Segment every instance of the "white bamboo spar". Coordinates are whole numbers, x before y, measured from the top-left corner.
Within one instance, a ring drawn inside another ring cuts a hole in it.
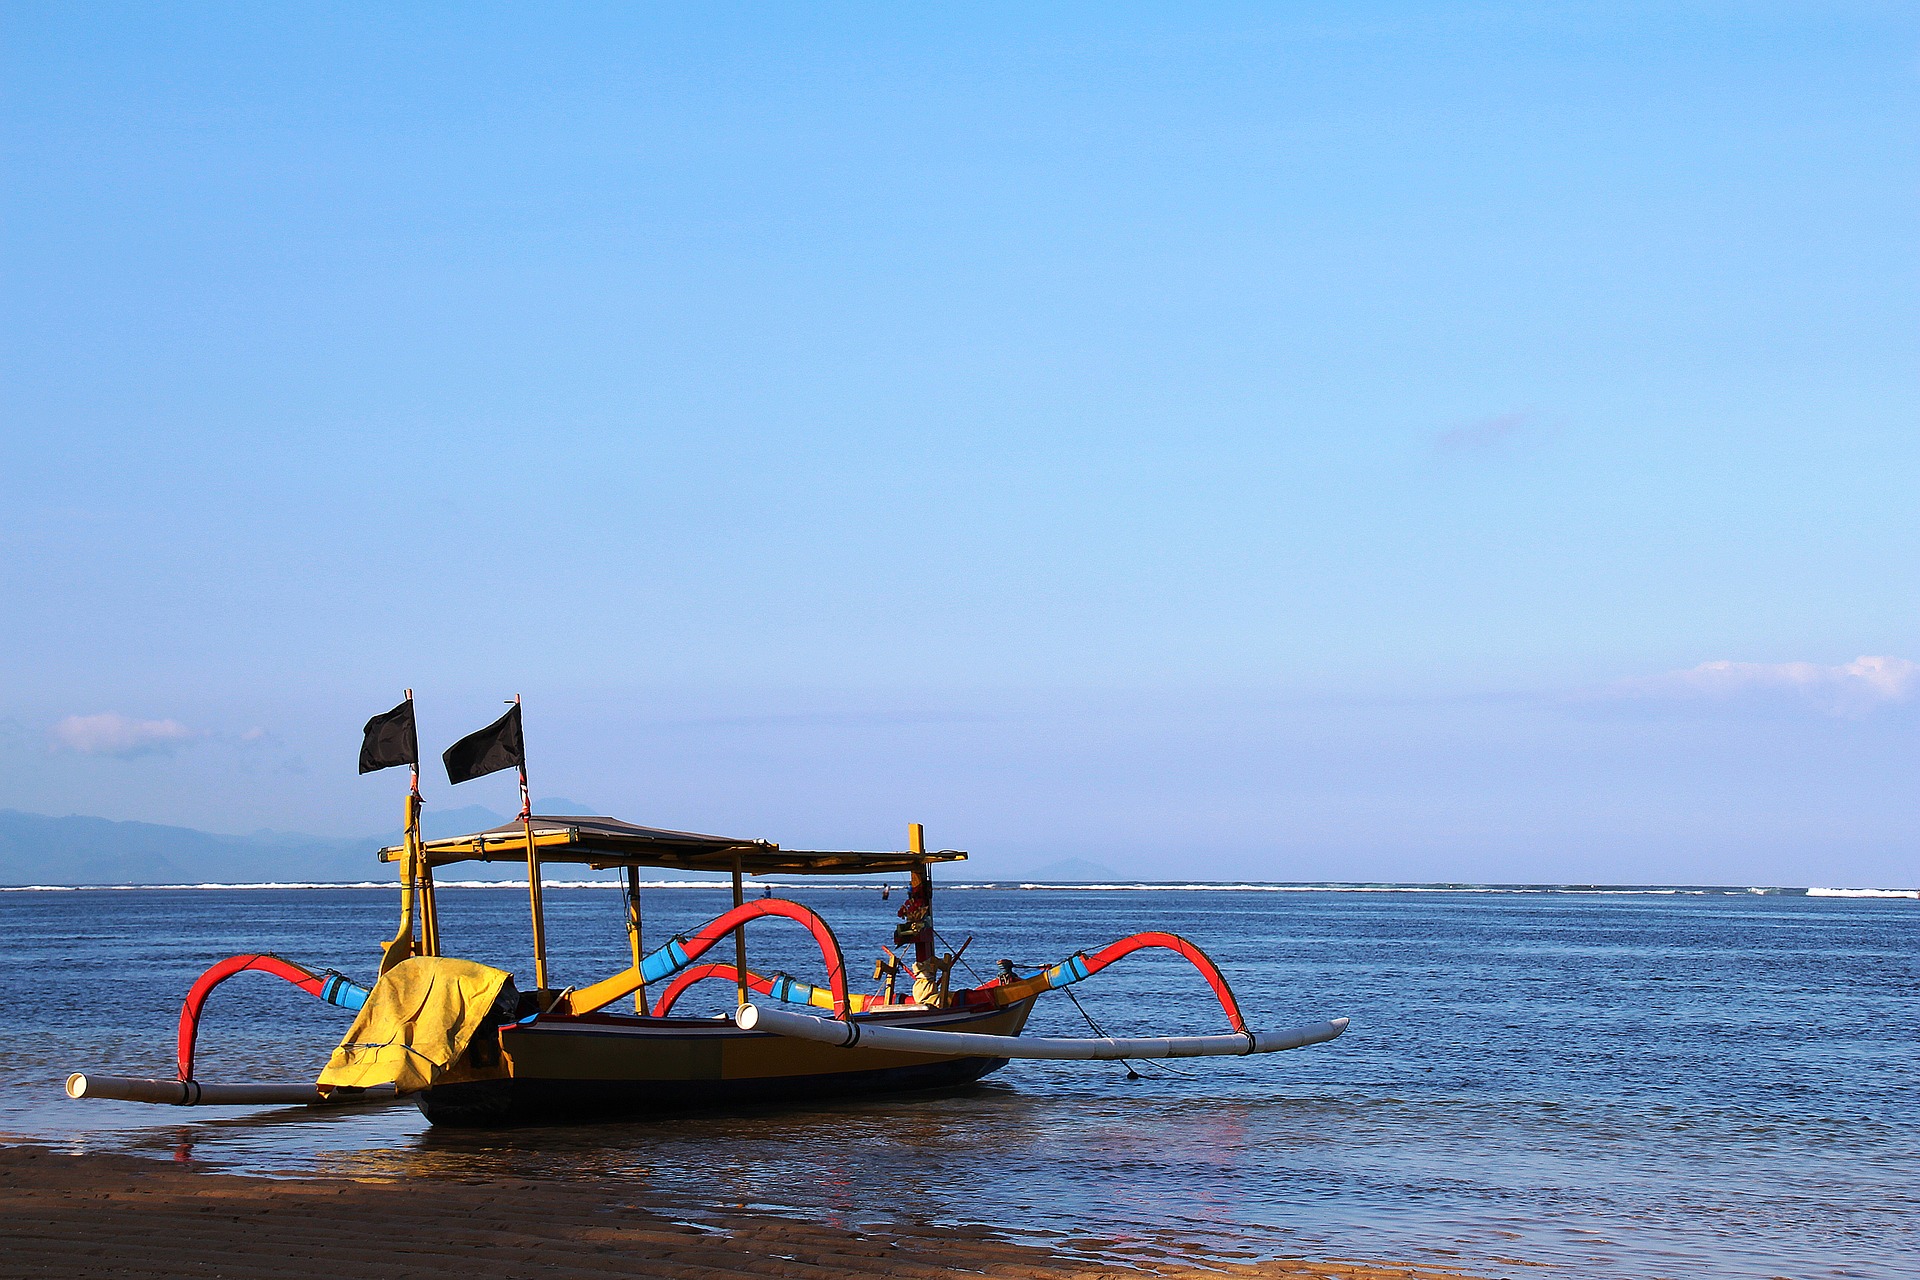
[[[1151,1038],[1016,1038],[1008,1036],[907,1028],[816,1017],[748,1003],[735,1013],[737,1026],[843,1047],[864,1046],[927,1055],[1070,1060],[1106,1060],[1233,1056],[1281,1051],[1332,1040],[1344,1033],[1350,1020],[1345,1017],[1283,1031],[1224,1035]]]
[[[391,1084],[364,1089],[336,1090],[330,1095],[322,1095],[312,1083],[258,1084],[215,1084],[167,1079],[147,1079],[74,1073],[67,1078],[65,1090],[72,1099],[99,1098],[185,1106],[204,1105],[336,1105],[350,1102],[383,1101],[396,1096]]]

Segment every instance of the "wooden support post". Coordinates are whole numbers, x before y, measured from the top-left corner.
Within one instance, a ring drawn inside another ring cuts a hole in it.
[[[411,844],[412,861],[416,874],[416,895],[420,918],[421,952],[430,956],[441,955],[437,917],[437,902],[431,867],[424,852],[424,839],[420,821],[423,804],[419,792],[419,766],[416,760],[411,773],[408,838]],[[412,691],[405,691],[408,701],[412,700]]]
[[[530,813],[523,809],[522,819],[525,837],[527,871],[528,875],[533,947],[537,990],[544,991],[548,988],[547,961],[544,931],[544,911],[540,864],[532,826]],[[523,770],[521,787],[524,794],[526,786]]]
[[[734,929],[738,1007],[744,1007],[748,1004],[747,959],[744,924]],[[743,876],[741,856],[736,852],[733,859],[732,878],[733,906],[738,907],[744,905]]]
[[[408,798],[408,821],[407,840],[409,847],[408,864],[412,874],[412,901],[411,912],[418,926],[412,949],[412,955],[432,954],[428,944],[431,934],[429,914],[432,905],[424,885],[429,874],[424,851],[424,842],[420,824],[423,803],[418,792],[418,768],[413,773],[414,782],[412,792]]]
[[[643,958],[641,901],[638,870],[636,866],[629,865],[625,869],[626,916],[632,964],[637,972]],[[647,1007],[644,981],[634,992],[634,1001],[636,1013],[644,1015]]]
[[[899,961],[890,950],[876,962],[873,975],[876,980],[883,980],[881,1004],[894,1004],[897,980],[901,966]]]
[[[419,896],[422,918],[424,954],[435,956],[442,955],[437,916],[437,901],[432,869],[423,856],[420,863]]]

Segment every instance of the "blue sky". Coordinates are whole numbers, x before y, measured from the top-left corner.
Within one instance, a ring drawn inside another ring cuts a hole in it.
[[[1902,5],[1208,6],[269,9],[18,5],[0,30],[6,169],[0,540],[0,806],[245,829],[359,833],[389,821],[399,784],[352,774],[359,722],[413,685],[435,751],[525,693],[536,786],[639,820],[814,844],[895,844],[909,820],[1007,870],[1078,855],[1132,874],[1332,878],[1897,883],[1920,881],[1915,386],[1916,19]],[[429,804],[512,803],[496,779],[429,792]]]

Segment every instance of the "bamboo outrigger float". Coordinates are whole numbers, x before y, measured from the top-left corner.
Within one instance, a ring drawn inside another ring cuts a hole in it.
[[[447,751],[453,781],[519,764],[524,809],[515,822],[467,836],[424,842],[409,700],[369,724],[361,771],[404,763],[415,766],[405,811],[405,840],[378,855],[399,867],[401,919],[371,988],[330,970],[318,973],[273,955],[239,955],[211,967],[193,984],[182,1006],[177,1035],[177,1079],[155,1080],[76,1074],[67,1081],[68,1094],[178,1105],[337,1103],[407,1094],[435,1124],[485,1125],[605,1119],[685,1108],[964,1086],[1019,1058],[1105,1060],[1259,1054],[1328,1041],[1344,1033],[1346,1018],[1275,1033],[1250,1031],[1219,968],[1197,946],[1172,934],[1145,931],[1024,976],[1003,960],[996,978],[961,991],[950,985],[956,954],[940,954],[932,919],[933,865],[965,860],[963,851],[926,849],[922,827],[914,823],[904,852],[788,851],[773,843],[642,827],[605,817],[530,814],[517,703],[503,720]],[[200,1014],[216,986],[245,972],[264,972],[357,1015],[315,1084],[221,1084],[198,1081],[193,1069]],[[1226,1035],[1149,1038],[1018,1038],[1039,995],[1088,978],[1135,951],[1167,949],[1186,958],[1209,984],[1232,1031]],[[470,862],[523,861],[528,870],[536,987],[522,993],[509,973],[444,953],[436,901],[435,870]],[[541,868],[554,862],[617,870],[625,880],[630,966],[590,986],[555,988],[548,983]],[[779,898],[745,899],[745,876],[873,875],[903,872],[911,878],[893,943],[912,959],[888,951],[874,971],[882,989],[870,994],[851,991],[841,943],[824,919],[802,904]],[[641,868],[730,873],[734,906],[697,930],[645,950],[638,875]],[[785,919],[808,930],[820,953],[825,985],[749,967],[745,925]],[[737,992],[731,1021],[674,1015],[681,994],[704,980],[726,980]],[[731,937],[731,962],[702,960]]]

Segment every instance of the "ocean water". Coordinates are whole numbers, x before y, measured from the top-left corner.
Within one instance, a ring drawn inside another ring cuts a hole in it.
[[[0,1134],[264,1173],[618,1180],[640,1200],[692,1219],[744,1209],[852,1224],[976,1223],[1104,1257],[1297,1255],[1429,1262],[1499,1276],[1790,1277],[1920,1276],[1920,900],[1743,893],[944,888],[936,900],[940,930],[985,977],[999,958],[1044,963],[1147,927],[1183,933],[1215,956],[1259,1029],[1351,1016],[1341,1041],[1265,1057],[1139,1064],[1018,1062],[964,1092],[597,1126],[484,1133],[432,1131],[409,1105],[346,1111],[179,1109],[64,1099],[59,1083],[70,1070],[170,1076],[173,1029],[182,992],[202,967],[235,951],[266,950],[370,979],[396,895],[374,888],[0,892],[0,940],[12,995],[0,1036]],[[311,1079],[348,1017],[274,980],[247,974],[217,991],[202,1030],[199,1076],[209,1080]],[[1072,989],[1042,997],[1031,1034],[1087,1034],[1089,1017],[1116,1035],[1224,1030],[1207,988],[1177,957],[1143,952]],[[548,891],[555,979],[583,984],[625,965],[620,896],[602,887]],[[442,893],[448,949],[528,972],[524,890],[467,887]],[[833,921],[857,979],[889,936],[895,907],[871,887],[781,888]],[[647,930],[656,943],[725,909],[724,889],[649,890]],[[819,967],[797,927],[770,921],[749,933],[752,962],[810,977]],[[682,1008],[724,1011],[732,988],[714,986]]]

